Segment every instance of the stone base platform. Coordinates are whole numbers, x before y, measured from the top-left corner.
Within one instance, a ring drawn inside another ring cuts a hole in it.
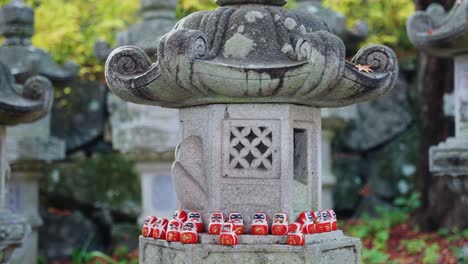
[[[430,152],[430,169],[435,175],[448,176],[463,176],[467,175],[468,167],[468,138],[448,138],[445,142],[441,143],[437,146],[431,147]]]
[[[290,246],[286,244],[286,236],[259,236],[245,235],[239,236],[239,245],[233,246],[221,246],[217,244],[218,236],[213,236],[205,234],[200,234],[200,243],[193,245],[186,245],[176,242],[170,242],[148,238],[140,237],[140,264],[178,263],[183,264],[211,264],[221,263],[225,264],[244,263],[260,264],[269,263],[339,264],[361,264],[361,245],[359,239],[344,236],[342,230],[329,233],[306,235],[306,246]]]

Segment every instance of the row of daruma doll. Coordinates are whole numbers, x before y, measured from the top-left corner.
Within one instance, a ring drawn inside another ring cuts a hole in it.
[[[298,218],[298,222],[288,224],[289,220],[287,214],[283,213],[276,213],[273,218],[271,229],[269,227],[267,214],[259,212],[254,215],[251,227],[251,235],[269,235],[271,230],[271,235],[287,235],[287,240],[289,245],[305,245],[305,234],[311,234],[335,231],[338,228],[336,214],[332,209],[327,211],[309,212],[302,212]],[[170,242],[180,242],[184,244],[194,244],[198,243],[198,234],[204,232],[203,224],[200,213],[196,211],[177,210],[174,214],[173,219],[169,220],[165,218],[158,218],[154,216],[148,216],[145,220],[142,232],[142,236],[166,240]],[[213,235],[219,235],[219,245],[238,245],[238,236],[244,234],[244,225],[242,213],[235,212],[231,213],[226,220],[222,212],[212,212],[210,218],[210,222],[208,226],[208,234]]]

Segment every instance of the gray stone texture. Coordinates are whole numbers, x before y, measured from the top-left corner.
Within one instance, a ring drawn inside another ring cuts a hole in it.
[[[359,252],[360,252],[360,240],[344,236],[341,232],[326,234],[310,235],[306,238],[307,246],[290,246],[283,243],[286,237],[278,237],[270,236],[264,237],[260,236],[256,237],[247,235],[239,237],[240,244],[235,246],[221,246],[216,244],[213,239],[210,243],[206,243],[191,245],[183,245],[178,242],[167,243],[166,241],[140,237],[140,263],[182,263],[187,264],[212,263],[297,263],[318,264],[341,263],[352,263],[357,264],[361,263]],[[269,243],[272,238],[278,240],[283,244],[273,244]],[[262,240],[267,240],[263,244]]]
[[[304,210],[319,209],[321,202],[321,192],[320,171],[321,167],[320,150],[320,110],[308,107],[285,104],[281,105],[265,104],[229,104],[225,105],[212,105],[181,109],[180,116],[182,129],[181,134],[182,141],[177,150],[172,173],[177,194],[182,208],[203,210],[204,223],[208,224],[209,212],[220,210],[227,214],[236,210],[243,214],[246,230],[250,229],[251,218],[258,210],[271,215],[279,211],[287,212],[291,216],[296,216]],[[300,144],[305,148],[296,149],[293,147],[303,134]],[[304,164],[300,164],[300,158],[304,158]]]
[[[209,12],[197,12],[181,20],[174,30],[164,36],[159,43],[158,56],[159,62],[155,65],[142,49],[128,46],[115,49],[107,60],[106,77],[109,87],[117,95],[125,100],[142,104],[150,104],[176,108],[214,103],[291,103],[319,107],[335,107],[344,106],[376,98],[388,92],[396,82],[398,67],[394,53],[388,47],[371,45],[360,50],[351,63],[345,60],[345,48],[343,42],[330,32],[326,24],[317,17],[288,10],[277,6],[253,5],[228,5]],[[358,71],[354,64],[370,64],[375,72],[369,74]],[[206,19],[211,13],[216,19]]]

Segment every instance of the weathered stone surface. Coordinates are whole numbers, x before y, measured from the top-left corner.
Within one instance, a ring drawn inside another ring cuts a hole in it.
[[[335,107],[344,106],[372,99],[388,92],[396,81],[398,67],[394,53],[384,46],[369,46],[360,50],[351,63],[346,62],[343,42],[330,32],[326,24],[317,17],[303,14],[275,6],[267,5],[228,5],[209,12],[199,12],[182,19],[174,30],[163,37],[160,42],[158,52],[158,63],[153,64],[143,50],[135,47],[122,47],[113,51],[106,64],[106,76],[109,86],[115,94],[128,101],[144,104],[150,104],[176,108],[213,103],[291,103],[319,107]],[[358,71],[354,64],[371,64],[375,73],[368,74]],[[217,19],[205,19],[212,14]]]
[[[407,30],[410,40],[418,49],[436,56],[443,57],[451,57],[468,52],[468,41],[466,37],[468,33],[468,2],[464,1],[457,1],[450,11],[446,12],[442,5],[435,3],[430,5],[426,11],[418,11],[408,19],[407,26]]]
[[[448,175],[455,176],[460,176],[467,175],[468,167],[468,140],[465,138],[458,138],[450,138],[445,142],[441,143],[437,146],[432,147],[429,154],[430,156],[430,167],[431,171],[444,176]]]
[[[173,167],[174,184],[182,208],[197,209],[204,212],[204,221],[207,225],[210,212],[220,210],[227,214],[237,210],[243,214],[247,231],[250,227],[251,218],[258,209],[270,215],[282,211],[297,216],[301,211],[320,208],[321,203],[320,162],[320,110],[308,107],[291,105],[254,104],[250,105],[227,104],[225,105],[211,105],[179,110],[182,129],[181,136],[182,142],[177,151],[176,161]],[[295,141],[297,145],[310,146],[305,148],[294,148]]]
[[[239,244],[256,245],[268,245],[266,244],[276,245],[280,244],[287,245],[287,236],[281,236],[269,235],[265,236],[251,235],[247,234],[238,236]],[[318,244],[323,242],[338,241],[344,237],[343,232],[340,230],[336,231],[325,233],[309,235],[305,235],[305,244],[308,245]],[[210,235],[202,232],[199,236],[199,243],[206,245],[218,245],[219,235]]]
[[[285,237],[277,238],[270,236],[264,237],[258,236],[256,237],[247,235],[239,237],[240,244],[235,246],[228,247],[215,244],[211,240],[209,244],[183,245],[177,242],[168,243],[166,241],[140,237],[140,263],[184,263],[188,264],[209,263],[306,263],[310,264],[353,263],[357,264],[360,263],[360,255],[355,253],[360,252],[360,244],[359,240],[343,236],[341,232],[336,233],[313,235],[308,235],[307,241],[309,245],[303,246],[289,246],[285,244],[273,244],[269,243],[271,239],[284,241]]]

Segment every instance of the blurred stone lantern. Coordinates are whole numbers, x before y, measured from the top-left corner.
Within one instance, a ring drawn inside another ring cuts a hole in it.
[[[407,21],[407,29],[410,40],[418,49],[433,56],[445,58],[454,58],[455,70],[455,89],[452,97],[446,97],[446,112],[453,112],[455,117],[455,126],[456,130],[455,137],[448,138],[446,141],[432,147],[429,154],[430,168],[431,172],[437,177],[443,177],[449,182],[449,186],[453,191],[461,196],[465,204],[468,204],[468,1],[457,1],[448,13],[440,4],[431,4],[426,11],[418,11]]]
[[[112,142],[114,148],[126,154],[135,161],[141,178],[142,202],[142,212],[138,223],[142,223],[146,215],[154,215],[169,218],[177,207],[177,201],[171,177],[171,165],[174,160],[173,155],[177,140],[179,125],[178,114],[177,110],[153,106],[138,105],[130,102],[126,102],[110,93],[108,100],[112,133]],[[143,21],[130,27],[127,31],[121,32],[117,35],[117,46],[130,45],[135,45],[143,49],[147,55],[154,58],[157,52],[157,40],[171,30],[176,23],[175,11],[177,0],[141,0]],[[104,42],[98,42],[95,47],[95,54],[101,59],[105,60],[111,51],[109,45]]]
[[[322,176],[322,204],[323,208],[334,208],[333,195],[333,190],[336,183],[336,178],[332,171],[333,165],[333,161],[331,144],[335,136],[336,131],[343,128],[347,122],[357,118],[357,112],[356,105],[352,105],[344,108],[328,108],[322,109],[322,167],[323,171]],[[368,26],[364,21],[360,21],[351,29],[346,26],[346,17],[342,14],[326,8],[322,5],[321,0],[297,0],[296,11],[305,12],[317,16],[327,23],[332,33],[341,38],[345,44],[348,52],[357,50],[358,44],[364,41],[368,35]]]
[[[37,228],[43,223],[39,214],[39,203],[38,180],[45,175],[48,162],[63,159],[65,155],[65,146],[63,141],[50,136],[50,114],[42,119],[31,124],[21,125],[7,129],[9,136],[6,143],[7,155],[12,164],[12,175],[7,198],[7,205],[13,212],[25,215],[34,230],[23,247],[24,253],[20,254],[24,259],[18,263],[31,263],[37,259]],[[65,85],[77,75],[78,69],[76,64],[70,63],[62,67],[54,62],[51,55],[31,45],[31,38],[34,33],[34,11],[20,0],[14,0],[0,9],[0,33],[4,38],[3,44],[0,48],[0,62],[6,64],[18,83],[23,84],[32,76],[39,75],[46,77],[56,86]]]
[[[385,94],[393,88],[399,72],[395,53],[385,46],[373,45],[361,49],[351,62],[345,61],[345,47],[341,39],[331,33],[328,27],[320,18],[283,8],[285,0],[218,0],[219,9],[194,13],[180,21],[175,28],[159,41],[156,64],[140,47],[126,46],[115,49],[108,58],[106,64],[106,79],[110,89],[118,96],[130,102],[180,109],[180,143],[176,150],[176,160],[171,170],[177,196],[182,208],[200,211],[207,230],[210,212],[220,211],[227,215],[232,211],[243,214],[246,233],[249,234],[253,215],[260,210],[270,217],[277,212],[284,212],[295,221],[300,212],[320,209],[322,196],[321,147],[321,108],[340,107],[374,99]],[[307,235],[306,246],[293,248],[285,244],[285,237],[278,239],[271,236],[256,237],[245,235],[239,237],[239,245],[231,248],[218,245],[201,233],[201,243],[194,245],[169,244],[165,241],[140,237],[140,263],[169,263],[173,262],[214,263],[360,263],[360,243],[358,239],[346,237],[340,230],[327,234]],[[372,69],[368,74],[358,69],[363,66]]]
[[[0,63],[0,263],[33,263],[37,262],[37,258],[27,252],[22,251],[17,254],[13,252],[24,242],[25,247],[34,251],[34,249],[29,247],[27,243],[34,243],[34,240],[24,238],[34,236],[30,232],[30,225],[25,218],[16,215],[8,209],[6,202],[6,196],[8,192],[8,184],[11,179],[10,168],[7,159],[6,126],[12,126],[35,121],[47,115],[52,104],[53,98],[53,92],[51,83],[45,78],[41,77],[32,77],[26,80],[25,85],[16,85],[14,79],[9,70],[4,64]]]

